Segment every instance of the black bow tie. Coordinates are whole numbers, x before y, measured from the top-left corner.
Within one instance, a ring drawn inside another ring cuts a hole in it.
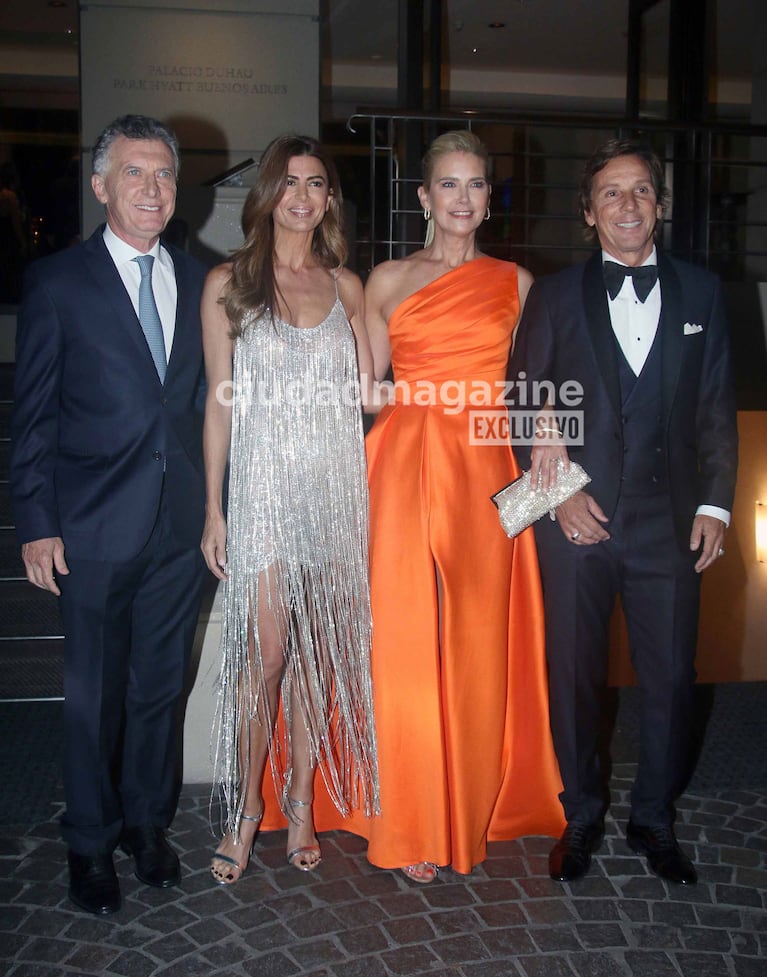
[[[612,261],[606,260],[603,264],[604,281],[611,299],[615,299],[623,284],[624,278],[628,276],[632,278],[635,292],[640,302],[644,302],[657,281],[658,275],[657,265],[647,265],[636,267],[625,266]]]

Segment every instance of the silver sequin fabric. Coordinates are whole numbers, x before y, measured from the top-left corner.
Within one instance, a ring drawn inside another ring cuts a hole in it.
[[[530,471],[525,472],[516,480],[497,493],[492,498],[498,509],[502,527],[508,536],[513,538],[547,513],[553,513],[556,508],[583,488],[592,480],[578,463],[571,461],[567,472],[564,467],[564,463],[560,457],[557,461],[557,473],[556,480],[546,492],[541,488],[531,488]]]
[[[226,828],[237,833],[247,784],[240,776],[238,746],[245,723],[255,720],[271,731],[274,724],[266,696],[262,642],[252,611],[257,608],[277,625],[282,641],[284,664],[281,695],[285,723],[283,735],[270,734],[269,757],[284,811],[293,763],[291,727],[306,729],[312,761],[318,765],[334,804],[342,814],[359,807],[370,815],[379,811],[378,773],[370,671],[371,624],[368,567],[368,497],[354,336],[338,298],[326,319],[314,328],[297,328],[267,314],[247,317],[235,347],[227,545],[228,581],[224,584],[221,670],[214,741],[215,778],[222,795]],[[248,653],[249,630],[252,636],[253,654]]]

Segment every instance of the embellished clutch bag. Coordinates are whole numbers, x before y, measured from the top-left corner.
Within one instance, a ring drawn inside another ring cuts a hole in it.
[[[502,527],[508,536],[513,538],[548,512],[552,512],[558,506],[581,490],[591,479],[578,463],[570,461],[569,469],[565,470],[563,461],[558,459],[557,481],[545,491],[531,486],[530,471],[526,472],[491,497],[491,501],[497,506]]]

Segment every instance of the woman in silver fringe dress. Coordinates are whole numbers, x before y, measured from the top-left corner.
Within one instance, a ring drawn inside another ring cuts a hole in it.
[[[335,167],[321,146],[309,137],[281,136],[268,146],[243,211],[244,244],[229,262],[210,271],[202,300],[203,337],[208,387],[204,433],[207,509],[202,548],[209,569],[224,582],[222,660],[214,740],[215,777],[222,794],[227,829],[210,866],[216,883],[234,884],[245,871],[264,810],[262,783],[267,757],[288,827],[288,862],[303,871],[314,870],[322,859],[311,815],[315,772],[319,766],[327,790],[340,813],[359,806],[370,814],[378,811],[378,776],[369,661],[371,630],[368,578],[367,493],[359,382],[365,401],[373,364],[363,320],[362,285],[343,265],[346,249],[341,228],[341,194]],[[227,524],[221,497],[227,458],[230,466]],[[281,699],[283,722],[275,723]]]

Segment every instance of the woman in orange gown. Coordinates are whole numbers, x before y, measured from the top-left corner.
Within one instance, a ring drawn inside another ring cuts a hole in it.
[[[486,149],[471,132],[461,131],[438,136],[424,159],[424,182],[418,194],[430,227],[425,248],[404,259],[387,262],[373,269],[366,288],[366,318],[379,380],[392,364],[395,383],[393,402],[383,408],[367,439],[371,518],[372,664],[382,815],[369,819],[356,815],[344,826],[368,838],[368,859],[378,867],[401,867],[413,881],[430,882],[442,865],[466,874],[485,858],[487,841],[537,834],[560,835],[563,823],[558,796],[561,784],[550,738],[545,668],[542,600],[534,539],[530,530],[512,541],[505,536],[490,496],[519,475],[508,441],[503,396],[511,339],[533,277],[524,268],[479,254],[475,242],[476,230],[490,212]]]

